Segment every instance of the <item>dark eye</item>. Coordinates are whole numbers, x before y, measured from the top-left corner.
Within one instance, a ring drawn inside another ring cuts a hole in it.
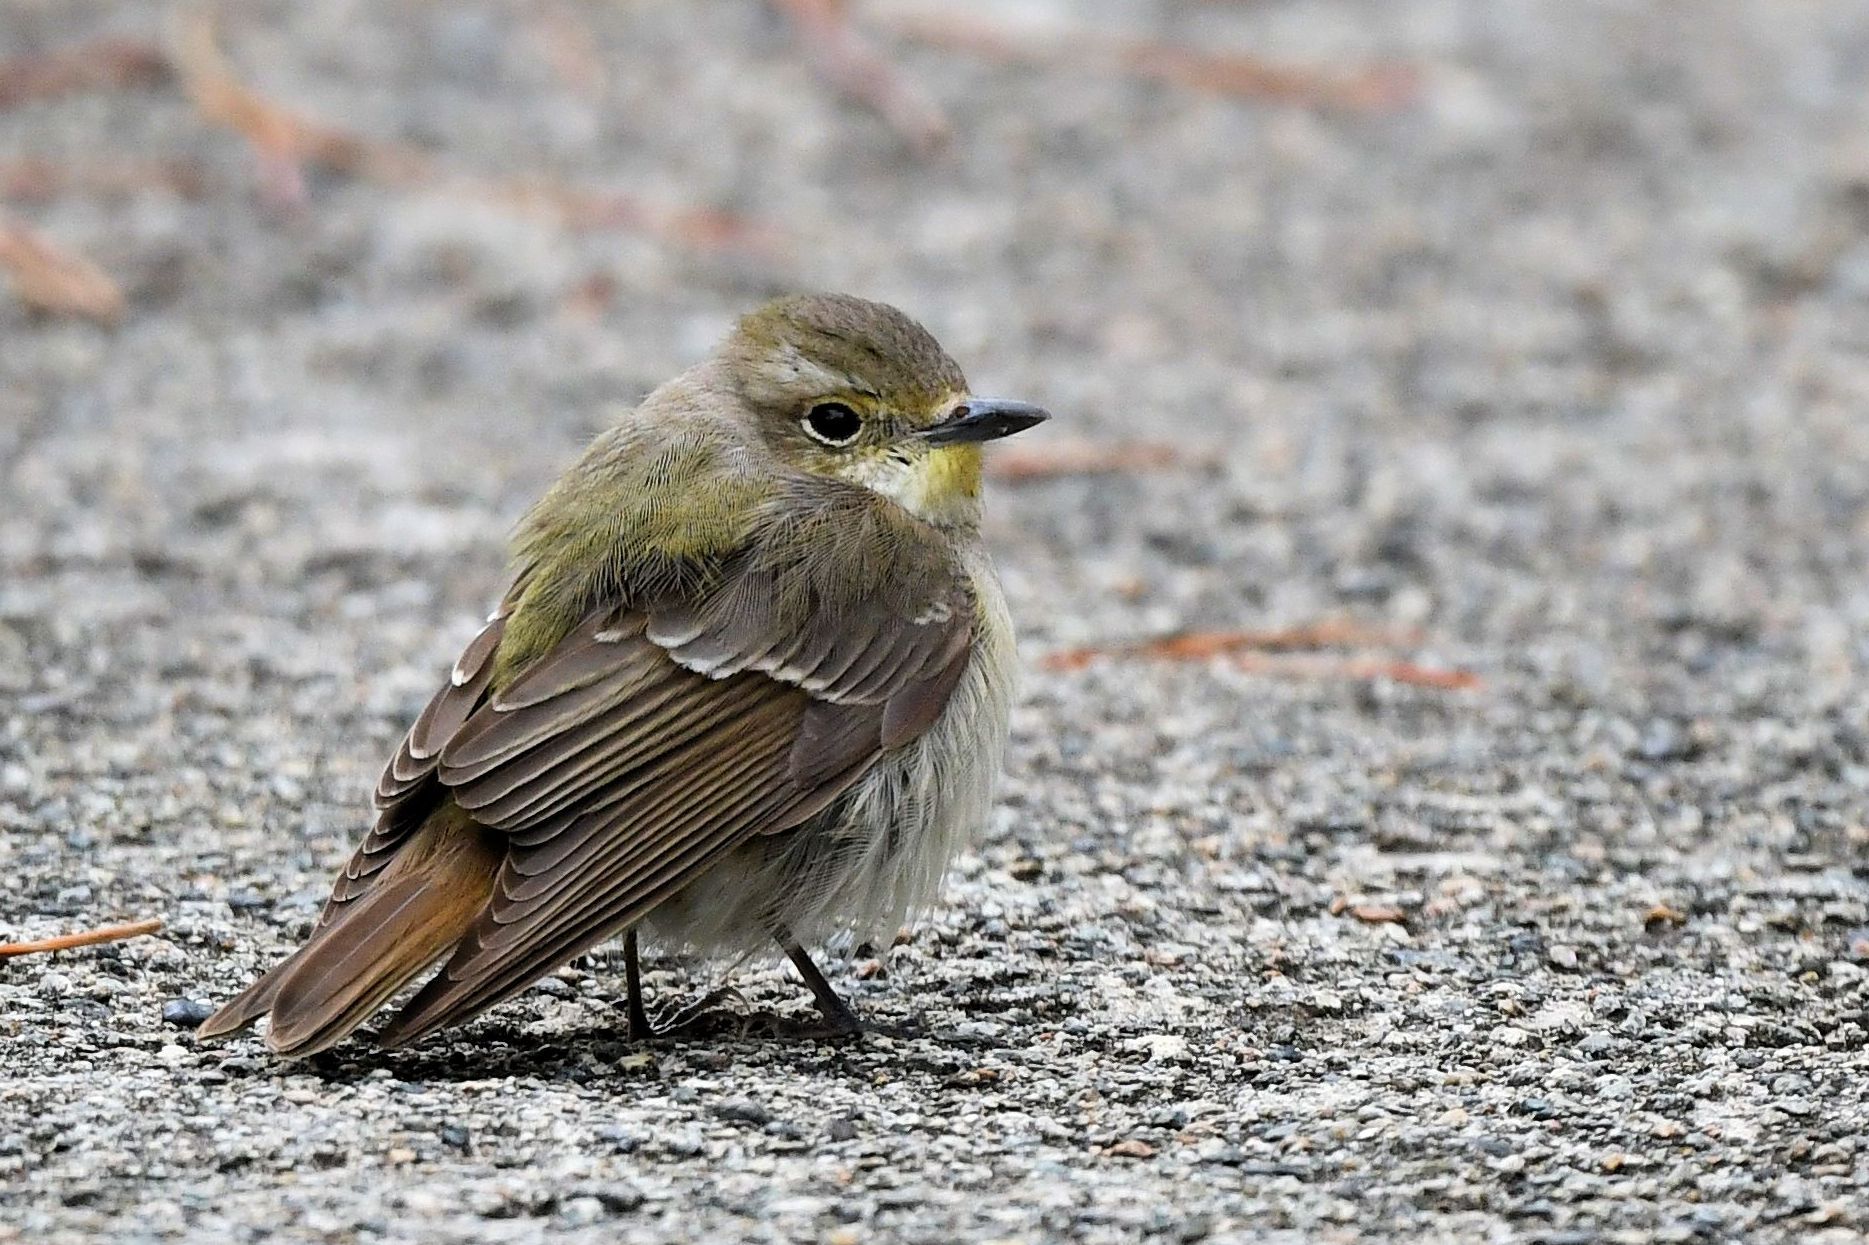
[[[845,404],[832,402],[816,405],[806,414],[802,422],[808,434],[820,441],[833,446],[844,446],[855,440],[862,428],[862,418],[857,412]]]

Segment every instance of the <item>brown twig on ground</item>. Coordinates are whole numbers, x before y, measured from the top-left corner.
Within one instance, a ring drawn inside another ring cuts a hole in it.
[[[943,146],[953,135],[949,122],[932,100],[895,70],[889,61],[856,32],[850,23],[845,0],[775,0],[776,5],[792,21],[810,58],[821,75],[850,98],[875,112],[907,141],[919,154],[927,155]]]
[[[1219,457],[1212,452],[1193,452],[1168,443],[1068,441],[999,449],[988,457],[987,470],[996,479],[1019,482],[1069,476],[1115,474],[1212,465]]]
[[[185,90],[205,120],[231,128],[248,142],[262,166],[262,186],[273,201],[296,205],[305,199],[304,167],[310,165],[393,184],[408,184],[429,175],[428,162],[422,155],[390,144],[376,143],[296,115],[240,82],[217,44],[212,18],[201,11],[179,23],[173,43],[172,55]]]
[[[41,203],[69,194],[120,196],[152,190],[165,191],[185,199],[198,199],[206,193],[206,180],[199,166],[184,160],[136,160],[76,163],[38,158],[29,158],[0,164],[0,199]]]
[[[1278,629],[1179,632],[1127,644],[1085,647],[1052,653],[1040,661],[1045,669],[1066,671],[1081,669],[1101,658],[1150,658],[1183,661],[1204,661],[1215,657],[1257,653],[1281,653],[1330,648],[1398,648],[1421,642],[1418,632],[1375,629],[1346,620],[1328,619],[1319,622]]]
[[[1103,658],[1168,660],[1190,662],[1226,658],[1238,669],[1270,676],[1353,681],[1387,681],[1442,690],[1468,690],[1480,686],[1481,678],[1469,671],[1426,666],[1394,658],[1346,657],[1316,653],[1308,650],[1357,648],[1396,649],[1421,643],[1419,632],[1376,629],[1345,620],[1327,620],[1317,623],[1275,630],[1205,631],[1176,633],[1130,644],[1061,650],[1040,660],[1042,669],[1065,672],[1081,670]]]
[[[117,89],[160,83],[168,74],[168,62],[161,48],[145,41],[121,38],[103,38],[48,53],[0,61],[0,109],[58,95],[89,90]]]
[[[0,943],[0,958],[55,952],[75,948],[125,940],[157,932],[163,927],[163,921],[158,917],[134,922],[103,927],[86,931],[27,942]]]
[[[273,201],[296,206],[306,201],[305,168],[314,167],[395,187],[451,193],[478,199],[515,213],[548,215],[572,230],[632,229],[667,237],[697,248],[769,249],[772,236],[752,223],[722,212],[661,207],[622,193],[569,186],[539,178],[488,179],[449,173],[424,153],[346,132],[291,112],[239,81],[217,43],[211,19],[199,14],[179,28],[173,55],[186,89],[203,116],[242,135],[261,162],[263,187]]]
[[[892,30],[919,41],[995,60],[1078,69],[1087,67],[1116,71],[1178,87],[1231,97],[1276,101],[1349,112],[1387,112],[1405,106],[1418,92],[1418,73],[1404,65],[1376,65],[1336,73],[1277,64],[1244,52],[1213,52],[1158,42],[1075,30],[1050,34],[932,13],[902,13],[887,18]]]
[[[1243,53],[1209,54],[1191,49],[1134,42],[1113,48],[1112,55],[1137,76],[1219,95],[1294,103],[1351,112],[1391,112],[1408,104],[1419,91],[1419,74],[1405,65],[1377,65],[1338,75],[1277,65]]]
[[[86,257],[58,246],[25,225],[0,215],[0,271],[7,273],[18,297],[28,305],[49,313],[82,316],[106,325],[116,323],[126,308],[122,289],[100,268]]]

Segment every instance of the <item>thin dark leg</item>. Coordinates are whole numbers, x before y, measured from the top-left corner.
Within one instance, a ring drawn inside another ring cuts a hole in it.
[[[632,1040],[644,1041],[656,1036],[644,1008],[637,932],[633,928],[627,933],[624,947],[629,1035]]]
[[[864,1030],[863,1022],[852,1008],[843,1001],[813,962],[802,946],[787,932],[783,931],[774,935],[812,991],[817,1005],[827,1024],[835,1032],[841,1034],[858,1034]]]

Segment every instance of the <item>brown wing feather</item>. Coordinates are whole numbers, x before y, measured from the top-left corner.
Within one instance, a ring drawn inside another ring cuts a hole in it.
[[[730,685],[701,686],[690,681],[695,677],[662,659],[653,681],[645,680],[636,697],[607,711],[602,719],[592,724],[592,742],[553,765],[535,749],[457,789],[457,798],[485,824],[515,832],[577,805],[604,801],[623,792],[610,789],[628,783],[644,764],[665,750],[714,732],[722,719],[754,706],[760,695],[759,686],[748,681]]]
[[[504,635],[512,606],[503,605],[466,647],[450,673],[450,679],[436,692],[408,731],[379,780],[374,800],[379,810],[386,811],[417,788],[435,770],[435,758],[442,743],[448,741],[484,699],[494,674],[493,658]]]

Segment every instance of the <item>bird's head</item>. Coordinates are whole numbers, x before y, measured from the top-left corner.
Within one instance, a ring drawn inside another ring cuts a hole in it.
[[[844,480],[876,491],[937,526],[970,526],[978,521],[982,443],[1029,428],[1049,417],[1045,411],[1027,403],[972,396],[962,371],[925,329],[893,307],[844,295],[803,295],[777,300],[742,318],[719,352],[724,374],[757,424],[757,433],[786,464],[809,473]]]

